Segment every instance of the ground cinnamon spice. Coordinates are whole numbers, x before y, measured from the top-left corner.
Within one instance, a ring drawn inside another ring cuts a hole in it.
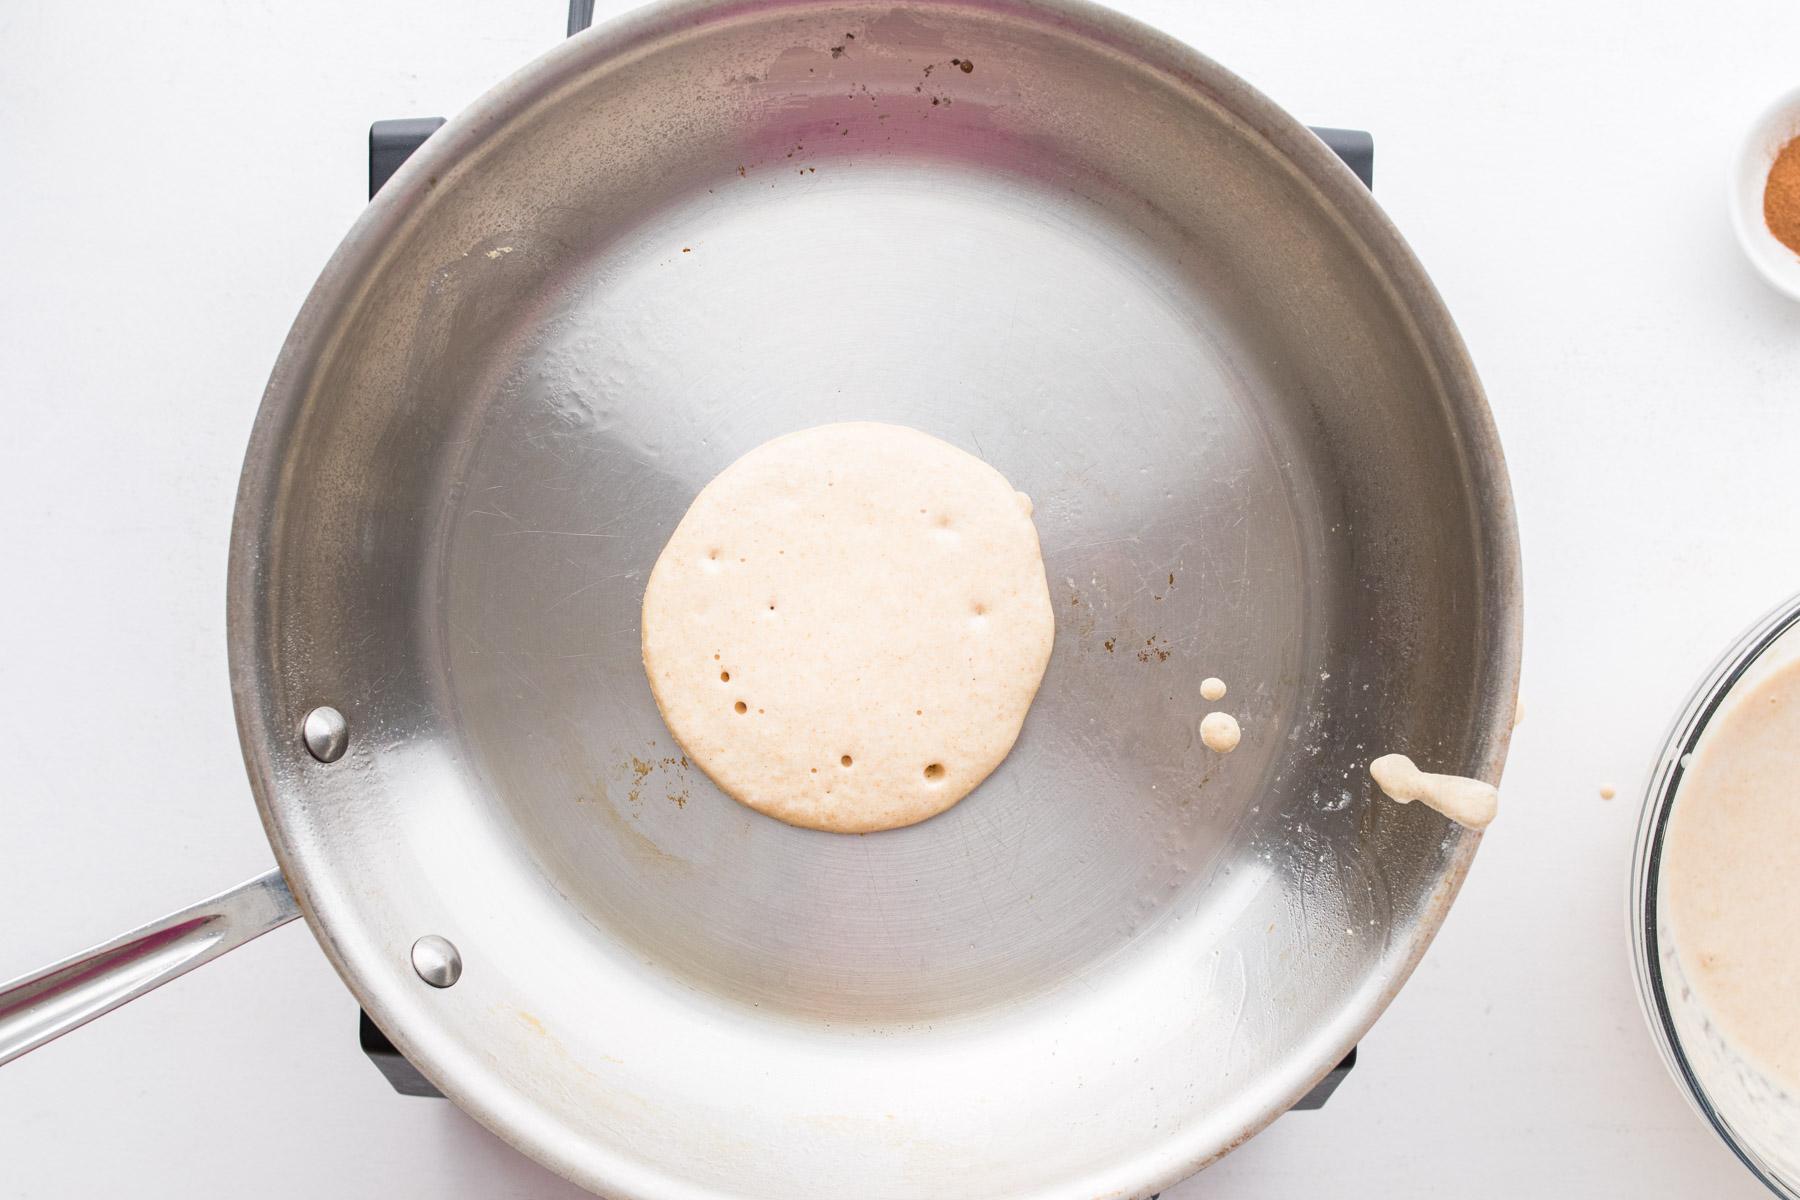
[[[1795,137],[1782,146],[1770,170],[1764,193],[1764,215],[1766,224],[1773,235],[1796,254],[1800,254],[1800,137]]]

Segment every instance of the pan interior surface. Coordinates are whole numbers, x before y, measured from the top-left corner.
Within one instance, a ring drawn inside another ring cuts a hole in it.
[[[1439,770],[1498,777],[1517,670],[1516,564],[1505,476],[1478,388],[1435,295],[1381,217],[1307,133],[1223,70],[1117,17],[1059,4],[776,5],[663,8],[574,39],[436,135],[370,208],[322,279],[278,364],[245,470],[232,572],[233,672],[247,752],[273,842],[323,944],[377,1021],[455,1099],[525,1150],[608,1196],[1077,1196],[1148,1193],[1257,1130],[1338,1059],[1383,1008],[1440,922],[1476,841],[1426,809],[1375,799],[1365,764],[1398,749]],[[661,722],[639,661],[639,607],[648,570],[697,490],[744,451],[792,429],[851,419],[911,425],[981,456],[1033,499],[1058,625],[1050,669],[1010,759],[942,817],[891,833],[847,837],[792,828],[737,806],[683,758]],[[291,731],[320,702],[350,716],[352,753],[329,768],[311,760]],[[407,962],[423,934],[449,937],[466,965],[455,988],[424,987]],[[1240,719],[1243,745],[1222,757],[1199,743],[1198,719],[1215,706]],[[1208,674],[1231,686],[1217,706],[1198,695]]]

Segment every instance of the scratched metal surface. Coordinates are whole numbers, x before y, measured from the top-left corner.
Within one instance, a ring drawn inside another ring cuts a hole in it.
[[[1403,749],[1435,768],[1498,777],[1514,700],[1518,631],[1516,550],[1504,469],[1475,377],[1428,281],[1354,179],[1294,121],[1217,66],[1117,16],[1066,5],[795,3],[663,8],[572,40],[448,125],[385,189],[328,267],[278,363],[245,467],[232,569],[233,674],[250,767],[273,843],[320,941],[375,1019],[447,1093],[522,1148],[610,1197],[1074,1196],[1147,1194],[1254,1133],[1339,1058],[1388,1002],[1440,921],[1477,841],[1424,809],[1375,801],[1362,768],[1373,754]],[[788,828],[738,807],[680,758],[655,709],[638,658],[638,612],[646,572],[695,492],[733,458],[777,433],[844,418],[911,424],[981,455],[1033,497],[1059,622],[1052,664],[1015,752],[991,779],[949,814],[900,832],[848,838]],[[310,761],[290,733],[319,701],[350,714],[352,753],[330,769]],[[1200,746],[1198,683],[1223,676],[1245,739],[1229,758]],[[425,932],[452,937],[468,965],[455,989],[426,989],[406,966],[406,947]]]

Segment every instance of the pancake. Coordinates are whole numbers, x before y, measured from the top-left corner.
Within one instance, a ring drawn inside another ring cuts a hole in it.
[[[800,431],[767,443],[735,461],[698,494],[649,575],[641,618],[645,670],[667,726],[688,756],[729,795],[753,809],[794,825],[845,833],[893,829],[925,820],[968,796],[1009,754],[1045,672],[1055,624],[1029,499],[982,460],[922,432],[891,425],[849,422]]]

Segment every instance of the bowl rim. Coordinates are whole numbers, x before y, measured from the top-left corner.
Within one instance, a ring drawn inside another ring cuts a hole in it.
[[[1800,625],[1800,596],[1797,592],[1763,615],[1732,642],[1695,686],[1669,728],[1647,782],[1632,857],[1628,897],[1631,956],[1640,1007],[1666,1067],[1688,1101],[1752,1175],[1778,1196],[1800,1200],[1795,1183],[1783,1179],[1715,1106],[1696,1075],[1675,1028],[1659,953],[1658,910],[1661,861],[1669,818],[1691,755],[1726,699],[1767,650]]]

